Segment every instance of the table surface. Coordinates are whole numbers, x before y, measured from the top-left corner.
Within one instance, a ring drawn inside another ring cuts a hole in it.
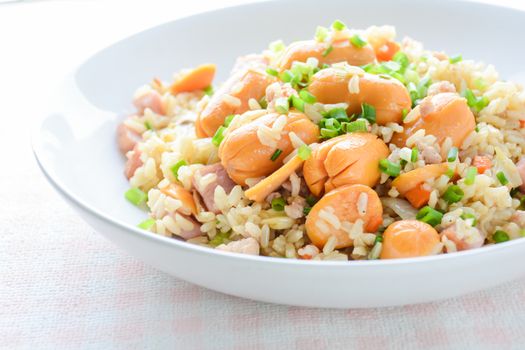
[[[181,9],[168,1],[46,1],[0,4],[0,100],[2,104],[0,135],[0,222],[0,348],[82,348],[275,349],[279,348],[318,349],[350,348],[367,349],[470,348],[481,349],[521,348],[525,342],[525,279],[489,290],[442,302],[402,307],[364,310],[331,310],[299,308],[261,303],[228,296],[201,288],[156,271],[128,255],[97,234],[67,206],[44,180],[31,154],[27,127],[38,118],[49,104],[51,93],[60,77],[86,56],[118,39],[156,24],[192,13],[233,4],[241,1],[190,1]],[[510,6],[524,6],[516,1],[507,1]]]

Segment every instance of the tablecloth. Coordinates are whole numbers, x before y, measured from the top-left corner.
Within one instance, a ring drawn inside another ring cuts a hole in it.
[[[268,304],[231,297],[201,288],[152,269],[114,246],[91,229],[56,194],[41,175],[31,154],[27,129],[42,111],[56,77],[84,55],[133,31],[192,12],[233,3],[197,1],[180,12],[173,3],[156,1],[147,3],[104,1],[76,1],[0,5],[0,114],[0,348],[17,349],[299,349],[507,349],[525,348],[525,280],[516,281],[493,289],[442,302],[391,308],[360,310],[339,310],[311,309]],[[125,25],[115,25],[115,18],[126,15]]]

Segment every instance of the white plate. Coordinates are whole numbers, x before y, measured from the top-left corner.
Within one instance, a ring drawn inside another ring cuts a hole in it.
[[[362,28],[375,24],[391,24],[397,26],[399,38],[408,35],[424,42],[426,47],[494,63],[506,79],[519,75],[525,53],[525,45],[509,45],[509,36],[523,32],[525,13],[509,9],[473,3],[450,1],[423,2],[415,0],[393,1],[333,1],[294,0],[253,4],[206,13],[158,26],[117,43],[90,58],[67,77],[59,93],[64,105],[43,121],[34,134],[34,150],[39,163],[47,178],[58,191],[94,228],[116,244],[151,265],[174,276],[217,291],[252,299],[278,303],[320,307],[374,307],[426,302],[455,296],[493,286],[525,275],[525,240],[519,240],[461,253],[414,259],[354,262],[318,262],[247,256],[221,252],[162,237],[137,229],[135,225],[147,215],[126,202],[122,195],[129,185],[122,174],[124,161],[117,149],[115,138],[115,129],[120,116],[131,109],[130,99],[135,88],[157,75],[168,79],[175,70],[207,62],[217,63],[219,68],[218,81],[225,78],[235,57],[242,54],[261,51],[271,41],[282,37],[286,42],[312,36],[317,24],[329,25],[333,19],[340,18],[349,25]]]

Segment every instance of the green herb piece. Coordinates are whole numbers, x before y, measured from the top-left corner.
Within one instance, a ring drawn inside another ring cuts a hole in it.
[[[358,120],[351,122],[347,123],[349,122],[342,123],[342,130],[346,132],[346,133],[359,132],[366,132],[368,131],[367,124],[366,120],[362,119],[358,119]]]
[[[343,108],[334,108],[327,112],[327,117],[337,119],[337,120],[348,119],[348,116],[345,109]]]
[[[464,181],[466,185],[470,185],[474,184],[476,175],[477,175],[478,171],[479,170],[475,167],[469,167],[466,172],[465,181]]]
[[[409,66],[410,62],[408,57],[404,52],[400,51],[399,51],[395,53],[392,59],[392,60],[396,62],[400,65],[402,70],[406,69]]]
[[[316,29],[315,36],[315,40],[319,42],[324,42],[328,36],[328,30],[326,27],[318,26]]]
[[[308,215],[312,208],[312,207],[305,206],[303,209],[303,213],[306,217]]]
[[[322,56],[325,57],[332,52],[333,48],[333,47],[334,46],[330,45],[322,52]]]
[[[284,199],[285,198],[279,197],[277,198],[272,199],[271,204],[272,209],[276,211],[283,211],[286,203]]]
[[[470,213],[464,213],[460,216],[463,220],[467,220],[472,219],[472,226],[476,226],[477,222],[475,215],[474,215]]]
[[[287,70],[282,73],[281,72],[280,78],[283,82],[287,83],[291,82],[296,79],[295,78],[294,74],[289,70]]]
[[[443,195],[443,199],[448,203],[450,204],[458,202],[463,198],[464,194],[463,190],[457,185],[452,185],[447,188],[447,189]]]
[[[376,121],[376,111],[374,106],[364,103],[362,105],[362,117],[370,122],[370,124],[374,124]]]
[[[288,98],[280,97],[281,98],[277,98],[275,102],[275,109],[278,113],[283,114],[284,114],[288,113],[289,109],[289,102]]]
[[[376,234],[376,235],[374,243],[382,243],[383,241],[383,237],[382,233],[380,233]]]
[[[502,185],[505,185],[509,183],[509,181],[505,175],[503,171],[501,171],[496,174],[496,176],[497,178]]]
[[[153,130],[153,128],[150,122],[149,121],[145,121],[144,123],[145,127],[149,130]]]
[[[490,101],[484,96],[477,97],[470,89],[465,89],[461,94],[462,96],[466,98],[467,102],[468,105],[478,113],[488,105]]]
[[[312,195],[308,195],[305,200],[306,200],[306,203],[310,206],[316,205],[314,204],[317,203],[318,199]]]
[[[291,98],[292,106],[298,110],[302,112],[304,112],[304,106],[305,102],[302,99],[295,95],[292,95]]]
[[[147,194],[138,188],[130,188],[130,189],[126,191],[124,195],[127,200],[131,203],[137,206],[147,201]]]
[[[269,46],[270,50],[274,52],[279,52],[284,50],[285,48],[285,46],[282,40],[276,40],[278,41],[271,42]]]
[[[343,22],[339,20],[335,20],[332,24],[331,26],[334,30],[339,31],[340,31],[346,28],[346,26]]]
[[[219,127],[212,138],[212,144],[213,144],[217,147],[218,147],[224,138],[224,136],[223,134],[226,129],[224,126],[220,126],[222,127]]]
[[[179,180],[178,176],[178,172],[180,168],[180,167],[188,165],[186,164],[188,163],[184,160],[180,160],[171,167],[171,171],[176,179]]]
[[[320,133],[323,139],[324,138],[332,138],[338,136],[339,134],[337,130],[329,129],[325,128],[321,128]]]
[[[278,75],[278,71],[270,67],[267,67],[266,69],[266,73],[271,76],[277,77]]]
[[[393,177],[397,177],[400,173],[401,169],[400,165],[396,164],[392,162],[387,159],[383,159],[379,161],[379,167],[380,171],[388,175]]]
[[[258,102],[262,109],[266,109],[267,107],[267,103],[266,96],[263,96]]]
[[[228,127],[233,119],[234,119],[235,115],[230,115],[226,117],[224,122],[224,126],[227,127]]]
[[[363,46],[367,45],[367,42],[357,34],[356,34],[350,38],[350,41],[353,46],[360,48],[365,47]]]
[[[421,208],[417,214],[416,215],[416,219],[420,221],[424,222],[434,227],[439,224],[440,224],[443,216],[443,213],[440,212],[434,209],[429,206],[424,206],[426,207]]]
[[[311,104],[315,103],[316,101],[316,97],[306,90],[301,90],[299,93],[300,98],[305,102]]]
[[[495,231],[492,237],[495,243],[500,243],[505,242],[510,240],[508,233],[502,230],[498,230],[496,231]]]
[[[402,118],[403,122],[404,120],[408,114],[408,110],[407,109],[403,109],[402,112]]]
[[[203,89],[204,93],[209,96],[213,95],[214,91],[213,87],[214,86],[210,85],[209,86]]]
[[[275,161],[276,161],[278,157],[282,154],[283,151],[280,149],[276,149],[274,153],[272,155],[270,159],[270,160]]]
[[[462,56],[461,55],[457,55],[457,56],[450,57],[449,60],[450,63],[453,64],[457,63],[463,60]]]
[[[453,169],[448,169],[445,173],[445,175],[449,177],[450,178],[452,178],[453,177],[455,173]]]
[[[418,149],[417,147],[413,147],[411,153],[411,157],[410,159],[412,163],[413,163],[417,162],[418,158]]]
[[[450,162],[454,162],[457,158],[458,152],[458,148],[456,147],[451,147],[447,155],[447,161]]]
[[[308,145],[304,144],[298,148],[298,155],[302,160],[306,160],[310,158],[312,151],[312,150]]]
[[[150,230],[153,226],[155,224],[155,220],[152,218],[148,218],[137,225],[137,227],[146,230]]]
[[[230,235],[230,232],[224,232],[226,233],[221,232],[217,232],[217,233],[209,242],[210,245],[214,247],[216,247],[222,244],[228,243]]]

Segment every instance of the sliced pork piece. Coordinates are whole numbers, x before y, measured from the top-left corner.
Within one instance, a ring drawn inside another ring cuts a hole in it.
[[[126,161],[124,174],[128,180],[133,176],[135,172],[139,167],[143,165],[143,163],[140,157],[141,157],[141,152],[138,148],[136,144],[132,151],[127,152],[126,157],[127,157],[127,161]]]
[[[217,186],[221,186],[228,195],[236,184],[231,180],[223,166],[219,163],[205,166],[196,171],[193,178],[193,184],[202,199],[207,210],[218,214],[220,211],[215,203],[214,196],[215,190]]]
[[[135,146],[141,139],[141,135],[127,126],[125,123],[121,123],[117,128],[117,141],[120,151],[124,154],[132,150]]]
[[[200,229],[201,224],[197,221],[191,216],[183,215],[179,213],[171,215],[180,228],[181,230],[178,236],[186,240],[198,237],[203,235]],[[176,217],[179,216],[179,218]]]

